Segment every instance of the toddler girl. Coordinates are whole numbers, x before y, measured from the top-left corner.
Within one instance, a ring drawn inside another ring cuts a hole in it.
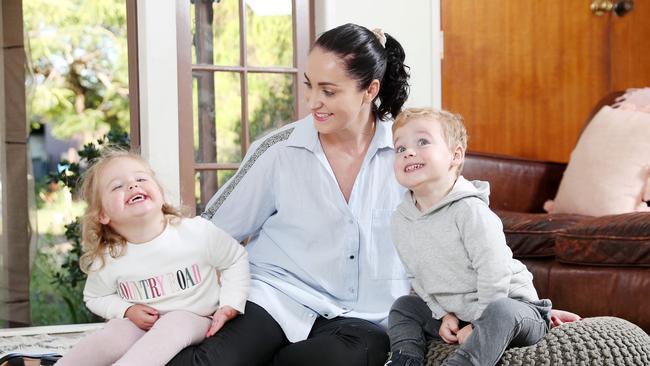
[[[104,328],[84,339],[60,359],[57,365],[163,365],[184,348],[216,333],[226,322],[244,311],[250,280],[247,252],[237,241],[202,217],[184,218],[179,211],[165,202],[161,187],[148,163],[138,155],[113,148],[105,148],[101,158],[85,172],[81,193],[88,206],[82,220],[82,237],[84,252],[79,265],[88,275],[84,291],[84,301],[92,312],[109,320]]]

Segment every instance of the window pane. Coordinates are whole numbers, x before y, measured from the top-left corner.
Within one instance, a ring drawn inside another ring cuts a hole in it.
[[[267,133],[294,120],[294,99],[293,86],[294,74],[249,74],[249,111],[250,131],[251,141],[258,139]]]
[[[200,171],[195,174],[195,187],[196,209],[197,215],[204,211],[208,202],[221,186],[222,186],[235,174],[236,170],[220,170],[218,171]]]
[[[192,56],[192,64],[201,64],[232,65],[240,65],[239,2],[236,0],[202,1],[193,1],[190,9],[193,39]]]
[[[246,28],[248,65],[257,66],[280,66],[293,67],[293,38],[292,15],[292,0],[246,0],[247,21]]]
[[[241,97],[240,74],[228,72],[194,72],[193,95],[194,143],[196,161],[203,163],[236,163],[242,160],[241,147]]]

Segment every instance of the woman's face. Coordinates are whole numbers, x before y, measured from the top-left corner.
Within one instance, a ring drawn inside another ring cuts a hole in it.
[[[306,100],[314,119],[314,124],[319,133],[325,134],[349,130],[356,131],[368,121],[371,110],[371,102],[378,91],[379,83],[374,81],[367,90],[359,90],[357,81],[347,75],[343,60],[332,52],[328,52],[319,47],[315,47],[309,55],[305,73],[305,83],[307,87]]]

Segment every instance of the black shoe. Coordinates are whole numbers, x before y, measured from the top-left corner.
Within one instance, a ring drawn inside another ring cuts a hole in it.
[[[395,352],[397,353],[392,353],[388,361],[383,366],[424,366],[423,361],[417,358],[401,353],[401,351]]]

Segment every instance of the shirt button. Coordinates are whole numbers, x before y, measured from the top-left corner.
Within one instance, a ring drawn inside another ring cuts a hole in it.
[[[350,259],[352,260],[356,257],[354,255],[350,255],[349,258]]]
[[[323,317],[327,317],[330,315],[327,313],[322,314],[325,316]]]

